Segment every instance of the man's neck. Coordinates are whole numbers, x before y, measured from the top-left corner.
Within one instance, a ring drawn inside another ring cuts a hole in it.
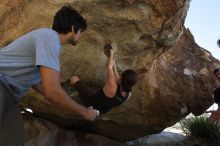
[[[59,33],[59,38],[62,45],[66,44],[67,42],[66,35],[64,34]]]

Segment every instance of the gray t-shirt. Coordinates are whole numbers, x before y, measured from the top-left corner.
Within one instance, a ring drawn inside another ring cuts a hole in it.
[[[30,32],[20,37],[5,47],[0,49],[0,83],[7,87],[10,92],[15,96],[18,101],[26,91],[32,86],[39,83],[41,81],[40,77],[39,66],[43,66],[51,68],[55,70],[60,71],[60,61],[61,45],[58,34],[57,32],[51,29],[45,28],[40,28],[42,29],[37,29]]]

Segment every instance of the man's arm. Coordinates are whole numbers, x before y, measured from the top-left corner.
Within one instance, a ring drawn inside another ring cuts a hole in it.
[[[41,83],[39,83],[37,84],[32,86],[33,89],[42,95],[44,95]]]
[[[74,114],[77,114],[83,117],[88,120],[94,120],[99,114],[98,110],[93,109],[91,108],[87,108],[77,103],[73,100],[71,98],[63,89],[61,86],[60,81],[60,73],[57,71],[47,67],[41,66],[40,67],[40,72],[42,81],[41,85],[42,85],[43,96],[44,95],[46,99],[47,99],[54,104],[60,108],[65,110]]]

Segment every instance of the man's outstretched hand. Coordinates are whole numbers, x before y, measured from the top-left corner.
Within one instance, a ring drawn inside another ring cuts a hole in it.
[[[92,107],[88,107],[84,115],[84,118],[87,120],[93,121],[98,117],[100,113],[99,110],[93,109]]]

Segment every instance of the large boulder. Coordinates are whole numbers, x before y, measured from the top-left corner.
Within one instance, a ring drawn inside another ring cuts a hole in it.
[[[214,76],[212,70],[220,64],[209,52],[200,47],[196,44],[190,31],[184,28],[184,23],[190,0],[160,0],[156,1],[150,0],[111,0],[107,1],[99,0],[86,0],[82,1],[74,0],[46,0],[42,1],[36,0],[29,1],[17,0],[6,0],[0,4],[1,17],[0,26],[0,45],[3,46],[29,30],[41,27],[51,27],[54,13],[63,5],[69,3],[84,16],[88,23],[88,29],[83,35],[77,46],[73,46],[67,45],[63,47],[62,58],[62,84],[65,89],[77,102],[81,103],[75,91],[71,86],[68,81],[71,75],[75,74],[88,83],[94,91],[99,89],[104,84],[106,72],[105,69],[107,59],[103,52],[103,46],[107,43],[111,43],[118,48],[116,58],[119,73],[128,68],[133,69],[137,71],[140,79],[135,87],[134,86],[132,97],[122,105],[113,109],[109,112],[100,116],[96,121],[90,122],[79,119],[66,112],[62,111],[51,104],[38,94],[33,91],[26,95],[21,104],[24,109],[31,108],[35,114],[45,118],[61,126],[70,130],[81,130],[98,134],[122,141],[132,140],[147,135],[159,132],[167,127],[172,125],[190,113],[197,115],[202,114],[212,103],[212,93],[217,84]]]
[[[126,143],[124,143],[117,141],[101,136],[93,134],[86,133],[79,131],[73,131],[65,130],[56,126],[56,125],[48,121],[38,117],[38,118],[34,117],[28,113],[24,113],[23,115],[23,119],[25,120],[24,124],[26,132],[27,133],[25,146],[76,146],[107,146],[105,145],[114,146],[126,146]]]

